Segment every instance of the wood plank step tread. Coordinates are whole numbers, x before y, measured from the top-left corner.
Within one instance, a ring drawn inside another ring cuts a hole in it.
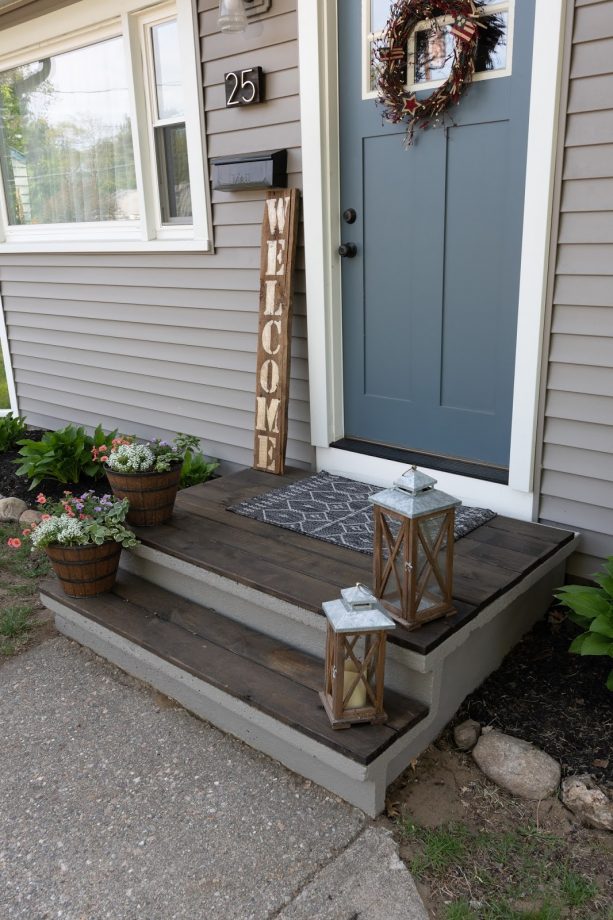
[[[91,598],[68,598],[54,578],[42,584],[41,594],[73,610],[209,684],[358,763],[368,765],[401,736],[425,717],[427,710],[422,704],[390,691],[385,694],[387,723],[379,726],[361,725],[340,732],[332,729],[317,694],[323,683],[323,661],[198,604],[191,602],[120,570],[114,592]]]

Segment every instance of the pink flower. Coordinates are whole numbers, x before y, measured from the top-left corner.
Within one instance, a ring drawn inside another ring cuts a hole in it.
[[[22,531],[22,535],[24,536],[28,536],[31,534],[31,530],[30,529],[26,529]]]
[[[36,498],[36,502],[39,504],[45,504],[47,500],[45,495],[44,495],[41,491]]]
[[[99,451],[102,453],[107,453],[108,451],[108,447],[107,449],[106,445],[102,445],[99,447]]]
[[[18,538],[9,538],[7,542],[10,547],[15,548],[20,548],[22,544],[20,539]]]
[[[43,514],[41,520],[44,521],[51,519],[51,515],[47,514]]]
[[[108,462],[108,456],[101,456],[100,459],[100,461],[104,463]]]

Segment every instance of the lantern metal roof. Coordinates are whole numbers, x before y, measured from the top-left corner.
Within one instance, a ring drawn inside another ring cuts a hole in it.
[[[395,622],[388,617],[380,603],[366,586],[359,584],[341,590],[341,598],[323,603],[323,610],[330,624],[335,632],[340,633],[371,632],[395,628]]]
[[[369,501],[374,504],[398,513],[410,519],[459,506],[462,501],[435,488],[436,480],[413,467],[396,480],[393,487],[374,494],[369,497]]]

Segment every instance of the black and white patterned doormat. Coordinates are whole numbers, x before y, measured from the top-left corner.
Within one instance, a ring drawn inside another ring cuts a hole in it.
[[[381,488],[324,472],[320,472],[282,489],[277,489],[229,507],[229,511],[321,540],[364,553],[372,555],[374,530],[372,506],[367,499]],[[456,508],[454,539],[459,539],[496,516],[495,512],[485,509],[463,506]]]

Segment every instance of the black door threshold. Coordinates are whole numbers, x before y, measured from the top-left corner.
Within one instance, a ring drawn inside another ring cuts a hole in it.
[[[508,468],[471,461],[414,451],[353,438],[343,438],[330,444],[330,447],[407,464],[422,466],[432,469],[506,485],[508,481],[509,473]]]

